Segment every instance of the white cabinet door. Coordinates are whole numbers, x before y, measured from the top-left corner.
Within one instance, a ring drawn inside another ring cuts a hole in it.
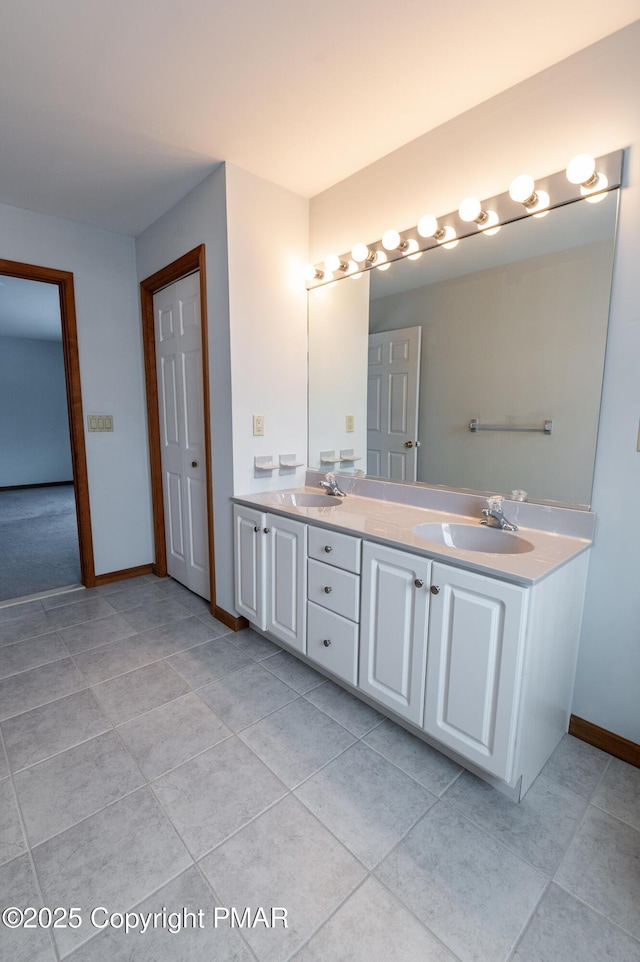
[[[434,562],[431,581],[439,590],[431,599],[424,730],[429,734],[490,773],[509,781],[512,769],[524,645],[527,589]]]
[[[259,511],[239,505],[234,505],[235,577],[236,609],[253,624],[262,629],[266,630],[265,577],[265,540],[263,529],[266,525],[266,515]]]
[[[167,549],[167,568],[169,575],[206,599],[210,598],[208,529],[204,432],[204,408],[199,274],[195,272],[155,294],[153,300],[154,312],[164,511]]]
[[[263,531],[265,537],[267,561],[267,588],[266,627],[268,631],[294,648],[304,653],[306,649],[306,620],[307,528],[305,524],[284,517],[268,514]]]
[[[431,562],[427,559],[390,548],[365,542],[363,549],[362,599],[359,686],[366,693],[417,725],[421,725],[423,713],[427,646],[427,626]]]

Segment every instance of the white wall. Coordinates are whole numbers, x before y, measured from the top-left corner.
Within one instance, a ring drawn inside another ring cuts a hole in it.
[[[253,479],[253,458],[262,453],[297,453],[306,461],[306,294],[297,269],[306,259],[308,230],[307,201],[231,165],[221,165],[188,195],[136,239],[138,278],[144,279],[203,242],[206,248],[210,389],[217,604],[229,612],[234,612],[233,563],[232,495],[273,486],[287,487],[302,482],[303,474],[296,472]],[[266,426],[264,438],[252,438],[252,413],[264,414]]]
[[[0,486],[25,485],[69,481],[73,480],[62,342],[18,337],[0,337]]]
[[[356,240],[375,241],[391,225],[400,230],[414,225],[424,211],[440,214],[455,210],[464,196],[488,197],[505,190],[514,176],[525,171],[535,177],[561,170],[575,153],[586,151],[596,155],[627,146],[625,183],[622,196],[593,499],[593,508],[599,515],[597,542],[591,553],[590,573],[573,708],[574,714],[640,743],[640,593],[638,583],[640,456],[636,449],[640,403],[640,276],[637,257],[640,246],[640,111],[637,104],[640,87],[640,22],[631,26],[522,83],[418,139],[313,199],[310,214],[311,259],[316,263],[330,250],[347,251]]]
[[[0,250],[4,259],[74,272],[74,281],[84,416],[95,413],[114,415],[114,434],[86,434],[87,461],[96,574],[150,563],[152,559],[152,529],[139,299],[135,273],[134,243],[131,238],[68,221],[0,204]]]
[[[296,459],[306,465],[307,440],[307,295],[299,270],[308,258],[308,202],[303,198],[228,163],[226,169],[233,419],[234,494],[296,486],[304,482],[304,467],[255,474],[254,457],[272,455],[277,463],[280,454],[296,454]],[[253,437],[253,414],[263,414],[265,421],[264,437]]]
[[[143,280],[201,244],[205,244],[209,352],[210,400],[216,563],[216,585],[217,603],[227,611],[233,611],[232,538],[233,534],[229,499],[233,492],[232,451],[231,378],[229,343],[229,317],[226,221],[225,170],[222,164],[189,194],[142,233],[135,241],[138,279]]]

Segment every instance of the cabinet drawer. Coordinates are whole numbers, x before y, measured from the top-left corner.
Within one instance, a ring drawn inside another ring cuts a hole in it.
[[[308,657],[334,674],[355,686],[357,681],[358,637],[358,625],[334,613],[309,602],[307,607],[308,611],[307,653]]]
[[[348,571],[360,574],[360,549],[361,541],[357,538],[325,529],[309,526],[308,551],[309,557]]]
[[[319,605],[354,621],[358,621],[359,611],[359,598],[360,580],[359,576],[353,574],[310,559],[308,563],[308,599]]]

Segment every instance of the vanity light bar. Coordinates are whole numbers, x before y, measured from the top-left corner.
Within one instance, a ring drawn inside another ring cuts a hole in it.
[[[381,240],[371,244],[357,243],[347,255],[329,254],[322,265],[306,264],[302,271],[309,289],[333,282],[340,277],[350,276],[356,278],[371,269],[386,270],[394,260],[419,258],[422,252],[442,246],[446,249],[455,248],[459,239],[479,231],[489,236],[498,232],[502,225],[531,216],[543,217],[553,208],[584,199],[592,203],[602,199],[605,193],[620,186],[624,151],[618,150],[597,158],[584,154],[577,155],[569,163],[566,170],[541,178],[537,182],[527,174],[520,175],[511,182],[509,191],[481,202],[478,198],[470,197],[462,202],[458,211],[436,218],[429,214],[422,216],[415,227],[403,232],[392,229],[385,232]]]

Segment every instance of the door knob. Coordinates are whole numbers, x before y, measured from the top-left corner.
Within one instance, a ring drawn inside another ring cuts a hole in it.
[[[330,545],[326,545],[324,546],[324,550],[326,553],[330,553],[332,550],[332,546]]]
[[[325,647],[329,647],[331,644],[331,640],[329,639],[325,639],[323,640],[323,644]]]
[[[265,534],[271,533],[270,532],[271,529],[269,527],[265,527],[263,530]]]
[[[192,461],[191,464],[192,468],[196,468],[198,466],[198,462],[196,461]]]
[[[436,585],[432,585],[430,589],[431,593],[435,595],[439,594],[440,590],[440,587]]]
[[[260,531],[260,526],[254,526],[254,530],[256,533]]]
[[[415,579],[414,583],[415,587],[419,588],[423,586],[424,583],[422,579]]]
[[[332,589],[332,587],[330,586],[325,586],[323,590],[327,594],[331,593]]]
[[[413,441],[406,441],[403,445],[407,448],[413,448],[414,444]]]

